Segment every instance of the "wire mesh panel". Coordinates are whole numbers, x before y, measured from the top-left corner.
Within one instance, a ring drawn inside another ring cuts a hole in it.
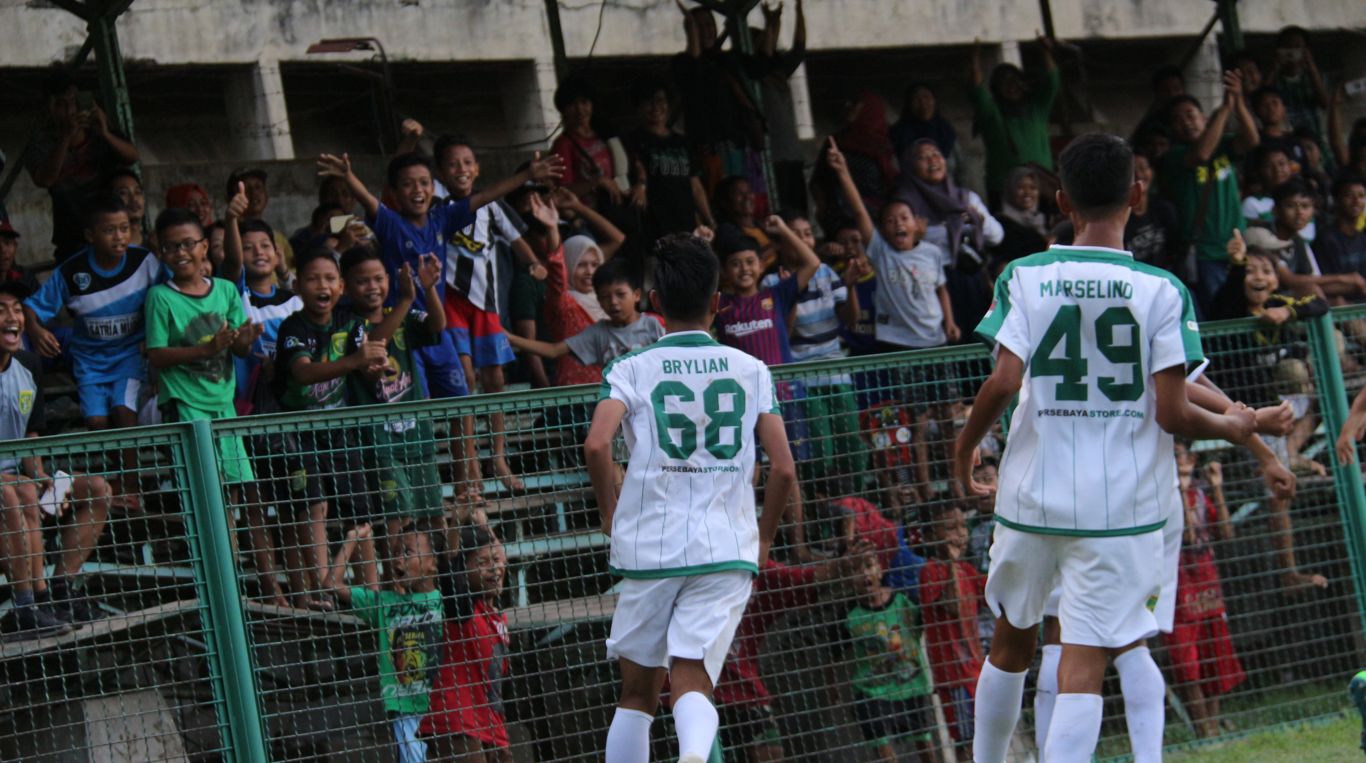
[[[230,744],[217,670],[221,658],[210,635],[208,608],[203,598],[203,561],[189,510],[193,488],[184,428],[163,427],[105,434],[96,433],[0,443],[0,558],[9,599],[0,606],[0,759],[31,761],[85,760],[208,761],[223,759]]]

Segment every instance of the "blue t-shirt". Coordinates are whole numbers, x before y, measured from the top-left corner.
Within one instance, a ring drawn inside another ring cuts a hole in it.
[[[150,287],[168,280],[170,274],[152,252],[139,246],[129,246],[119,264],[108,271],[97,266],[92,246],[87,246],[57,267],[50,278],[25,302],[42,324],[52,321],[64,306],[76,320],[70,345],[74,374],[80,384],[97,384],[133,378],[144,379],[147,371],[140,347],[144,339],[143,307]]]
[[[304,307],[301,298],[289,290],[273,285],[268,293],[258,293],[247,287],[244,274],[238,278],[237,287],[242,297],[244,311],[248,320],[262,325],[263,332],[253,345],[247,357],[235,357],[237,386],[236,399],[240,401],[252,400],[254,374],[264,358],[274,357],[279,327],[283,320]]]
[[[890,569],[884,575],[885,584],[897,590],[905,593],[915,602],[919,601],[918,595],[919,575],[926,562],[925,558],[916,552],[910,545],[904,525],[897,528],[896,533],[898,547]]]
[[[802,361],[844,357],[845,353],[840,341],[842,323],[837,315],[837,305],[847,302],[847,288],[838,274],[826,264],[822,263],[810,280],[806,289],[798,297],[790,339],[791,354],[794,361]],[[769,274],[762,279],[761,286],[767,288],[777,287],[780,279],[777,274]]]
[[[437,292],[444,298],[446,283],[446,241],[456,232],[475,221],[475,216],[470,210],[469,199],[464,199],[443,203],[434,203],[428,214],[427,224],[420,228],[406,221],[396,212],[381,204],[375,217],[369,222],[378,240],[381,254],[389,274],[391,286],[388,304],[394,303],[397,288],[399,271],[404,263],[409,263],[416,278],[422,255],[430,254],[438,257],[442,264],[442,277],[437,284]],[[421,312],[444,308],[440,305],[427,306],[423,291],[419,289],[413,307]]]

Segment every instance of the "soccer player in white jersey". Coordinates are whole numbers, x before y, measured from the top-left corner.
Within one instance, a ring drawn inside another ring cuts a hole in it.
[[[994,303],[976,333],[995,348],[996,362],[955,445],[954,474],[974,496],[991,492],[971,479],[973,459],[980,440],[1018,394],[996,492],[996,526],[985,596],[997,619],[990,655],[976,687],[975,763],[1002,763],[1020,711],[1025,673],[1032,659],[1047,597],[1058,579],[1062,587],[1059,615],[1063,637],[1059,688],[1045,753],[1045,763],[1089,762],[1099,735],[1102,705],[1100,693],[1108,651],[1157,633],[1157,622],[1145,604],[1161,587],[1162,528],[1174,499],[1172,435],[1246,442],[1256,424],[1253,411],[1235,403],[1220,415],[1198,408],[1187,399],[1186,368],[1204,361],[1189,293],[1170,273],[1135,262],[1122,248],[1124,225],[1145,189],[1133,180],[1133,153],[1120,138],[1094,134],[1077,137],[1061,155],[1059,205],[1077,229],[1075,243],[1011,262],[997,280]]]
[[[619,659],[623,690],[606,741],[607,763],[644,763],[648,760],[650,727],[667,670],[681,763],[702,763],[709,755],[719,725],[711,694],[750,594],[753,577],[762,565],[797,476],[767,366],[746,353],[717,344],[707,332],[717,309],[719,263],[705,242],[682,233],[663,238],[656,246],[652,306],[665,317],[666,335],[653,345],[618,357],[604,369],[602,391],[585,444],[586,458],[604,529],[611,537],[609,569],[624,578],[607,642],[608,656]],[[762,516],[756,520],[753,476],[757,440],[770,459]],[[631,454],[619,493],[611,444],[620,426]]]

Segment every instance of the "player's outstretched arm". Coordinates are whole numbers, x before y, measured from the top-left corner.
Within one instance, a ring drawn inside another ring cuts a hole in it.
[[[597,404],[584,445],[586,463],[599,510],[602,532],[610,536],[613,517],[617,500],[617,471],[612,455],[612,442],[626,413],[626,406],[619,400],[605,399]]]
[[[1235,444],[1244,445],[1255,430],[1256,418],[1253,410],[1240,403],[1233,403],[1221,414],[1212,413],[1192,403],[1189,398],[1185,370],[1182,366],[1172,366],[1153,374],[1157,395],[1156,415],[1159,426],[1171,434],[1196,439],[1223,439]]]
[[[991,494],[993,488],[974,482],[972,474],[977,447],[995,422],[1001,418],[1010,402],[1018,393],[1023,383],[1025,368],[1021,358],[1002,346],[998,350],[996,363],[992,373],[979,390],[972,407],[968,420],[956,439],[954,453],[954,476],[969,494],[979,496]]]
[[[764,491],[764,509],[759,521],[760,541],[760,552],[758,562],[761,568],[764,564],[785,509],[787,501],[797,480],[796,470],[781,415],[765,412],[758,417],[756,432],[760,444],[769,458],[769,470]]]

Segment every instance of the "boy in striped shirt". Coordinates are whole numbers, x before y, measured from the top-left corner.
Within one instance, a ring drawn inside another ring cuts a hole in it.
[[[1145,189],[1134,180],[1132,150],[1117,137],[1093,134],[1078,138],[1061,154],[1059,205],[1079,231],[1075,243],[1011,262],[997,281],[994,304],[976,331],[996,351],[996,368],[982,387],[955,448],[954,473],[972,496],[991,492],[971,478],[974,455],[981,438],[1018,395],[1000,472],[996,504],[997,526],[985,595],[997,621],[989,656],[977,684],[974,753],[976,763],[1001,763],[1014,729],[1045,603],[1057,579],[1063,585],[1059,613],[1064,636],[1059,691],[1045,751],[1045,763],[1089,760],[1098,739],[1102,706],[1100,692],[1108,651],[1157,632],[1157,622],[1145,603],[1161,589],[1162,528],[1175,493],[1170,488],[1174,467],[1172,434],[1244,442],[1256,426],[1253,411],[1235,403],[1222,414],[1207,413],[1186,398],[1186,368],[1204,361],[1186,288],[1169,273],[1135,262],[1122,248],[1124,225]]]
[[[786,500],[797,480],[770,374],[765,364],[741,351],[717,344],[706,331],[717,312],[719,264],[707,245],[695,237],[675,233],[656,244],[655,287],[650,296],[653,308],[664,316],[668,333],[653,345],[617,358],[604,369],[602,393],[584,446],[604,531],[612,537],[609,567],[624,579],[607,643],[608,655],[619,659],[622,677],[620,700],[607,737],[607,763],[645,763],[649,754],[649,732],[667,669],[682,763],[706,761],[719,726],[711,695],[751,591],[753,578],[765,560]],[[756,438],[770,461],[762,518],[757,521],[751,478],[756,462]],[[620,426],[631,454],[620,494],[611,445]]]

